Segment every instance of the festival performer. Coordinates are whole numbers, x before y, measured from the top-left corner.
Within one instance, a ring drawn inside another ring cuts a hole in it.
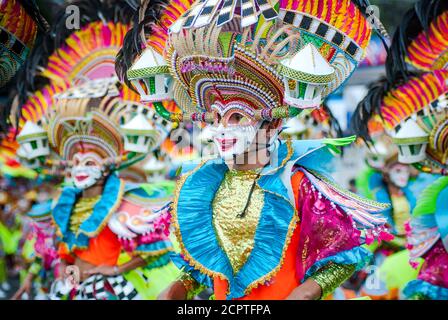
[[[353,138],[294,141],[281,141],[277,138],[284,119],[295,117],[305,108],[318,108],[325,97],[347,80],[364,55],[372,30],[363,14],[365,2],[341,0],[335,1],[282,1],[274,7],[266,1],[258,0],[254,2],[198,2],[191,6],[187,1],[173,1],[167,4],[158,19],[145,28],[147,46],[138,59],[139,51],[128,60],[119,61],[119,68],[141,95],[142,101],[153,101],[159,113],[172,121],[208,122],[219,153],[217,157],[183,165],[182,175],[179,179],[172,208],[172,224],[181,247],[181,254],[172,259],[183,271],[183,276],[160,295],[161,299],[189,299],[204,287],[212,288],[216,299],[320,299],[329,294],[355,271],[360,269],[369,261],[371,254],[361,246],[367,238],[389,239],[381,212],[387,205],[363,199],[341,188],[326,175],[325,165],[331,166],[332,149],[351,142]],[[168,113],[158,101],[172,98],[183,113]],[[142,19],[152,17],[154,11],[143,6]],[[161,86],[166,82],[173,86]]]
[[[387,79],[372,86],[367,97],[362,101],[357,110],[359,121],[357,127],[358,133],[368,139],[368,120],[374,121],[379,118],[388,134],[392,137],[399,150],[399,162],[407,164],[412,164],[423,172],[433,174],[436,180],[430,184],[420,193],[412,213],[412,219],[406,230],[408,234],[408,247],[412,264],[418,266],[418,260],[424,260],[417,279],[409,282],[404,289],[404,296],[411,299],[430,299],[443,300],[448,299],[448,257],[446,240],[446,232],[448,225],[445,218],[447,211],[444,204],[446,190],[446,147],[444,138],[446,133],[446,102],[448,73],[446,66],[447,39],[445,30],[448,24],[448,4],[443,1],[424,1],[419,2],[405,16],[393,39],[387,65]],[[409,64],[418,69],[423,73],[412,72]]]
[[[127,107],[118,97],[108,96],[100,100],[100,105],[95,107],[95,99],[84,98],[84,107],[80,106],[78,99],[56,102],[64,105],[53,110],[47,121],[48,134],[51,144],[59,154],[69,169],[75,186],[64,188],[55,203],[52,212],[60,242],[58,254],[61,259],[62,271],[68,265],[76,266],[80,282],[79,286],[72,288],[60,282],[55,285],[51,298],[90,299],[131,299],[144,298],[145,291],[149,285],[143,273],[126,273],[139,267],[152,268],[166,265],[169,261],[168,255],[171,250],[171,245],[167,237],[167,219],[168,212],[163,210],[164,203],[170,199],[161,196],[162,190],[153,184],[148,186],[131,184],[127,185],[113,172],[129,161],[135,161],[136,154],[125,152],[125,148],[131,142],[124,139],[119,124],[121,119],[117,114],[116,123],[110,119],[112,111],[116,108],[121,111]],[[157,131],[149,125],[142,137],[150,137],[149,142],[156,143]],[[26,147],[29,132],[25,126],[18,138],[25,138],[23,146]],[[118,261],[123,250],[129,255],[123,264]],[[142,120],[141,114],[129,120],[136,122]],[[134,283],[139,283],[140,287],[136,288]]]
[[[379,244],[373,241],[368,248],[374,253],[373,268],[369,266],[365,271],[369,276],[365,280],[360,293],[363,297],[367,295],[376,300],[394,300],[402,297],[402,290],[409,281],[416,279],[418,272],[408,264],[409,253],[406,249],[406,224],[411,216],[411,212],[415,207],[418,196],[425,187],[434,180],[433,176],[424,173],[416,174],[416,170],[411,166],[398,162],[398,149],[387,135],[376,132],[373,136],[373,143],[367,153],[367,167],[357,178],[356,185],[361,194],[371,199],[386,203],[391,203],[391,207],[384,212],[391,232],[394,236],[393,240]]]
[[[160,188],[155,184],[134,184],[126,183],[118,177],[117,172],[142,159],[162,142],[170,128],[170,124],[159,117],[147,106],[135,102],[134,94],[126,87],[117,82],[114,69],[114,60],[129,26],[129,20],[133,9],[121,1],[96,1],[96,5],[92,7],[92,1],[77,1],[83,19],[81,29],[69,32],[62,26],[55,25],[57,43],[55,51],[46,57],[35,58],[45,64],[33,70],[48,83],[34,93],[21,108],[17,125],[20,147],[18,154],[27,156],[30,160],[38,159],[42,166],[59,166],[65,168],[74,184],[64,187],[53,205],[52,214],[58,238],[58,255],[61,260],[60,276],[67,277],[72,281],[54,281],[50,299],[154,299],[174,277],[169,273],[164,277],[163,269],[171,267],[169,255],[173,249],[168,237],[168,212],[165,205],[171,198],[166,188]],[[156,270],[161,273],[153,279],[147,275],[149,270]],[[63,23],[66,14],[64,9],[62,16],[55,20]]]
[[[12,299],[34,298],[40,300],[48,299],[48,295],[53,281],[59,276],[54,273],[59,271],[59,262],[56,245],[56,241],[55,228],[52,222],[51,215],[51,206],[52,200],[48,200],[34,205],[27,215],[30,230],[26,235],[27,239],[22,250],[22,254],[28,261],[29,265],[26,274],[20,287],[13,296]]]

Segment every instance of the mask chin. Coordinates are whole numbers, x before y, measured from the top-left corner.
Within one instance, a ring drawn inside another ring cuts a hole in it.
[[[102,175],[102,170],[98,167],[92,167],[81,166],[77,167],[74,167],[72,171],[73,182],[76,188],[83,190],[88,188],[91,187],[96,184],[101,177]],[[82,176],[86,177],[81,180],[76,179],[77,176]]]

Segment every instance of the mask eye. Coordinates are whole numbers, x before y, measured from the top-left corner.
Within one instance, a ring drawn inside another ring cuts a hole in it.
[[[92,161],[93,160],[89,160],[84,164],[87,166],[96,166],[97,165],[96,162]]]
[[[228,124],[233,126],[240,125],[238,126],[246,125],[250,123],[250,119],[245,116],[245,115],[238,112],[233,112],[235,113],[231,114],[228,120]]]
[[[240,123],[241,119],[243,119],[243,116],[242,115],[238,113],[235,113],[231,115],[228,122],[232,125],[236,125]]]
[[[222,117],[219,112],[215,111],[214,112],[214,125],[217,126],[221,123],[222,119]]]

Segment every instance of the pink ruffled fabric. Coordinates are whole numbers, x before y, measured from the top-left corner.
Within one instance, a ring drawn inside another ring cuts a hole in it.
[[[41,223],[33,223],[31,227],[31,237],[34,237],[35,239],[34,249],[37,256],[43,260],[43,265],[44,269],[49,270],[54,266],[54,264],[58,258],[58,254],[55,246],[54,239],[54,228],[49,222],[45,223],[39,222]]]
[[[130,252],[135,251],[139,245],[150,244],[158,241],[169,240],[169,230],[171,218],[171,212],[167,207],[153,223],[154,230],[146,234],[140,235],[132,239],[118,238],[125,251]]]
[[[428,282],[439,287],[448,288],[448,254],[443,245],[441,241],[439,240],[423,257],[425,261],[421,269],[419,274],[418,279]]]
[[[323,259],[354,248],[361,245],[360,232],[355,226],[353,219],[340,208],[329,200],[321,195],[317,189],[313,187],[308,179],[304,177],[300,187],[300,195],[298,203],[298,208],[301,220],[301,234],[297,259],[298,273],[302,279],[310,267],[318,261]]]

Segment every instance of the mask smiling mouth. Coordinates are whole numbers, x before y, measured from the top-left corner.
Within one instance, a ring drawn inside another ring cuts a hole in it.
[[[237,142],[237,140],[236,138],[228,139],[220,139],[218,138],[216,139],[219,144],[221,148],[221,151],[225,152],[226,151],[234,147],[234,146]]]
[[[74,178],[78,181],[81,182],[85,180],[90,176],[87,175],[78,175]]]

